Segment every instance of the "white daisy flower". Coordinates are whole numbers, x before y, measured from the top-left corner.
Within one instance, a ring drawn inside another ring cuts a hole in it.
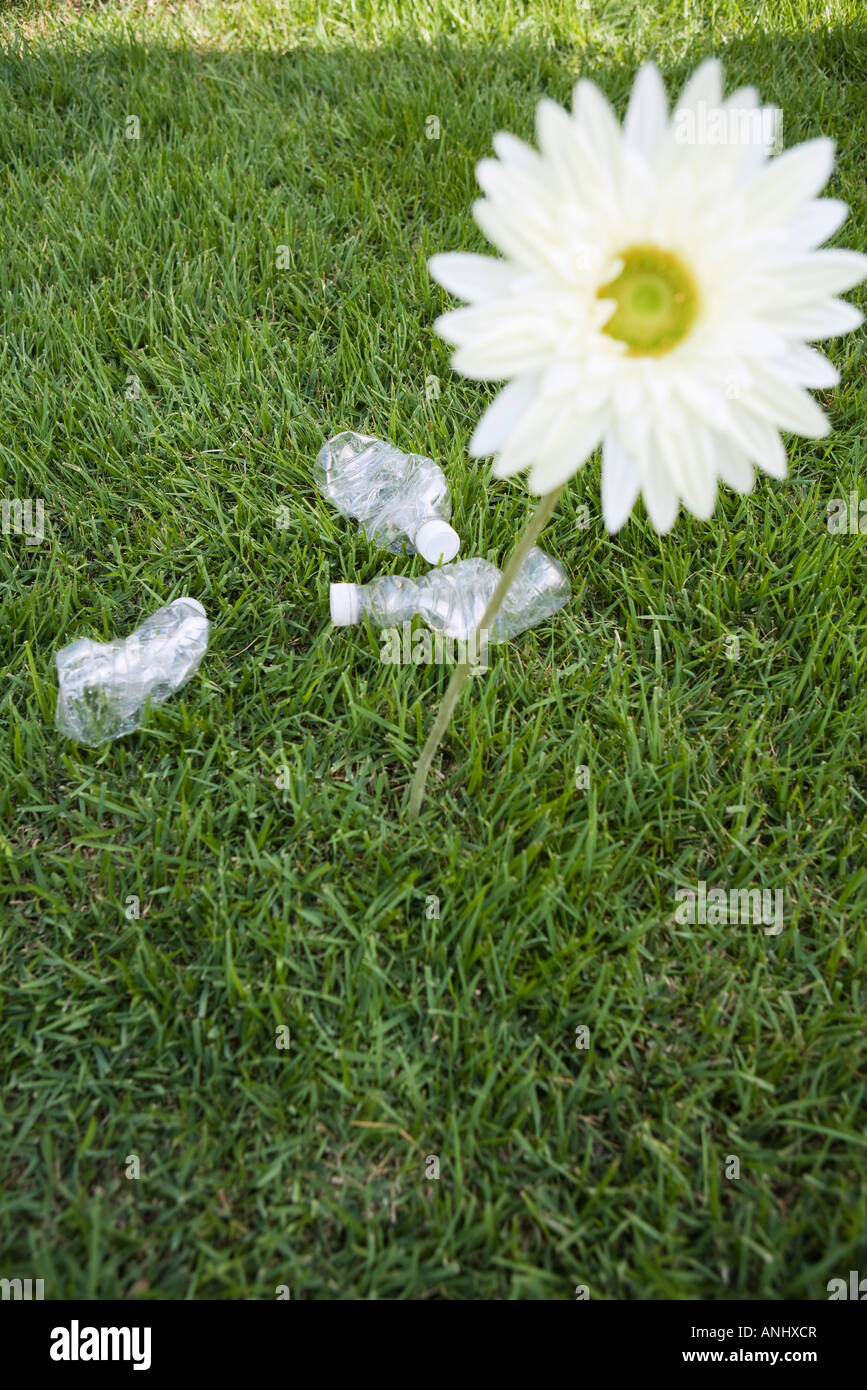
[[[833,168],[833,142],[817,138],[770,159],[769,121],[745,122],[752,139],[682,143],[686,117],[719,113],[724,135],[726,116],[768,113],[751,87],[723,99],[721,65],[712,59],[696,70],[669,120],[664,84],[652,62],[638,72],[622,129],[601,92],[588,80],[576,84],[572,116],[550,99],[537,108],[538,153],[508,133],[494,137],[495,159],[482,160],[476,173],[485,196],[473,206],[477,222],[505,259],[459,253],[435,256],[429,266],[434,279],[469,305],[447,313],[435,324],[442,337],[455,346],[454,369],[476,380],[509,379],[476,428],[469,451],[477,457],[495,454],[494,475],[507,478],[528,466],[530,490],[546,494],[567,480],[602,443],[602,512],[608,531],[619,530],[640,493],[656,531],[668,532],[681,504],[704,520],[713,512],[718,477],[742,494],[752,489],[755,467],[779,479],[786,475],[786,455],[779,430],[821,438],[830,424],[806,388],[830,388],[840,380],[832,364],[807,342],[845,334],[863,320],[858,310],[837,297],[867,276],[867,257],[847,250],[817,249],[843,222],[849,209],[837,200],[818,198]]]

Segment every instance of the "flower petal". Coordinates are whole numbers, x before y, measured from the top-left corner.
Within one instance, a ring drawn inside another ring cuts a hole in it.
[[[633,86],[623,126],[623,137],[626,143],[639,154],[648,159],[652,156],[665,132],[668,119],[668,111],[665,87],[657,67],[653,62],[646,62],[639,70]]]
[[[531,471],[528,480],[529,489],[539,496],[566,482],[580,469],[602,440],[605,422],[601,414],[596,414],[569,421],[568,432],[559,444],[552,442],[550,447],[541,452]]]
[[[644,459],[640,464],[642,498],[652,525],[658,533],[665,534],[671,530],[679,509],[678,497],[660,455],[651,449],[646,452]]]
[[[662,454],[669,477],[691,513],[705,521],[712,514],[716,495],[716,475],[705,428],[669,428],[658,432]]]
[[[813,248],[828,240],[842,225],[849,214],[849,209],[846,203],[838,199],[826,198],[810,201],[798,216],[790,229],[790,236],[794,245],[804,248]]]
[[[768,372],[756,372],[745,402],[749,410],[770,422],[778,429],[784,429],[807,437],[818,438],[826,436],[830,431],[830,423],[817,403],[804,389]],[[762,459],[756,458],[762,467],[766,466]]]
[[[469,446],[469,452],[472,457],[484,457],[492,454],[503,448],[509,436],[534,399],[538,388],[537,379],[532,377],[518,377],[501,390],[481,418],[476,427]]]
[[[459,349],[453,360],[456,369],[476,380],[501,379],[538,372],[548,366],[556,346],[556,327],[538,304],[524,300],[508,310],[497,300],[448,311],[435,320],[434,327],[439,336]]]
[[[573,97],[573,108],[580,133],[602,169],[615,170],[619,167],[621,159],[621,131],[611,106],[595,84],[586,79],[581,79],[576,85]]]
[[[799,385],[808,388],[832,388],[839,384],[840,374],[830,361],[820,352],[804,344],[795,344],[788,351],[779,365],[786,375]]]
[[[711,58],[701,63],[688,80],[675,107],[675,115],[689,110],[696,112],[702,102],[706,109],[721,109],[723,98],[722,65],[719,59]]]
[[[727,485],[740,494],[748,494],[754,486],[754,471],[746,453],[730,440],[724,438],[718,434],[713,434],[712,441],[714,459],[718,474]]]
[[[610,209],[611,199],[621,162],[621,145],[619,129],[609,109],[615,133],[611,132],[604,117],[594,104],[593,97],[587,97],[594,119],[601,120],[611,142],[606,163],[600,149],[580,124],[553,101],[542,100],[537,111],[537,135],[545,156],[546,166],[554,176],[561,201],[560,210],[567,236],[571,239],[574,224],[583,222],[585,235],[588,218],[597,217]]]
[[[508,476],[531,464],[538,464],[548,456],[553,457],[559,449],[568,443],[568,427],[573,422],[574,413],[568,404],[559,406],[554,410],[537,396],[529,408],[523,413],[500,450],[495,465],[495,475]]]
[[[759,105],[759,94],[754,86],[743,86],[732,93],[723,103],[723,110],[755,110]]]
[[[551,227],[557,224],[555,220],[547,223],[538,216],[538,200],[528,194],[507,207],[486,198],[476,200],[472,207],[473,216],[488,240],[518,267],[536,274],[547,269],[557,275],[562,255],[557,239],[551,237]],[[517,202],[523,202],[526,206],[520,208]]]
[[[622,528],[631,512],[640,491],[640,479],[634,462],[621,446],[614,434],[607,434],[604,438],[601,494],[604,526],[609,533],[614,534]]]
[[[768,162],[745,187],[750,220],[754,225],[762,222],[783,223],[799,210],[803,204],[816,197],[827,182],[833,168],[835,147],[832,139],[818,138],[789,149]]]
[[[856,307],[843,300],[835,299],[823,299],[811,304],[797,305],[774,312],[767,320],[769,324],[789,336],[813,340],[841,336],[860,326],[864,316]]]
[[[543,162],[539,154],[528,144],[508,132],[499,132],[493,136],[493,147],[499,159],[505,164],[512,165],[529,175],[538,178],[543,175]]]
[[[428,268],[432,277],[451,294],[473,303],[508,295],[516,274],[515,268],[506,261],[492,257],[470,253],[455,252],[435,255],[428,261]]]
[[[843,249],[818,250],[804,256],[786,260],[781,268],[786,278],[788,304],[794,305],[829,296],[835,296],[854,287],[867,277],[867,257],[861,253]]]
[[[735,444],[746,452],[748,458],[770,476],[781,479],[786,476],[787,468],[786,452],[777,430],[768,420],[760,417],[748,410],[741,409],[734,417],[733,428],[736,436]]]

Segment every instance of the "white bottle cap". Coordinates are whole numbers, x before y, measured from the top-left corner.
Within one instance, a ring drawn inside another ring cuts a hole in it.
[[[460,547],[460,538],[457,532],[446,522],[438,518],[432,518],[423,523],[414,537],[414,543],[417,550],[428,563],[435,565],[441,561],[447,563],[454,558]]]
[[[341,582],[330,584],[330,612],[332,621],[335,625],[342,626],[353,625],[359,622],[361,615],[361,607],[357,590],[358,586],[352,583]]]

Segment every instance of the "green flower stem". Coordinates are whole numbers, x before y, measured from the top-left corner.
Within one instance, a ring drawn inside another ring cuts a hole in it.
[[[562,485],[543,497],[509,559],[475,633],[475,643],[468,644],[468,650],[478,650],[479,636],[495,618],[525,557],[534,544],[555,508],[562,490]],[[426,780],[434,756],[447,728],[470,669],[469,662],[465,660],[456,666],[437,714],[436,719],[419,758],[411,788],[408,814],[411,821],[418,817],[424,796]]]

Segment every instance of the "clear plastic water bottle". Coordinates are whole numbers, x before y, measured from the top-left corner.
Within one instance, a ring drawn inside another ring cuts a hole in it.
[[[331,620],[340,627],[360,622],[365,613],[375,627],[398,626],[419,613],[435,632],[466,641],[479,626],[502,572],[486,559],[474,558],[437,568],[418,580],[397,576],[383,576],[366,585],[336,582],[330,586]],[[558,611],[571,597],[571,585],[563,565],[538,548],[530,549],[489,629],[489,641],[498,642],[509,640]]]
[[[147,700],[157,705],[182,688],[196,672],[207,646],[209,627],[204,608],[196,599],[183,597],[159,609],[127,638],[103,644],[86,638],[75,641],[61,648],[55,655],[59,684],[55,721],[58,732],[83,744],[95,747],[133,732],[140,725]]]
[[[389,443],[346,430],[328,441],[318,453],[313,472],[314,480],[321,491],[343,515],[356,519],[367,536],[394,553],[418,551],[431,565],[452,560],[459,550],[460,538],[450,525],[451,501],[444,473],[433,460],[416,454],[406,454]]]

